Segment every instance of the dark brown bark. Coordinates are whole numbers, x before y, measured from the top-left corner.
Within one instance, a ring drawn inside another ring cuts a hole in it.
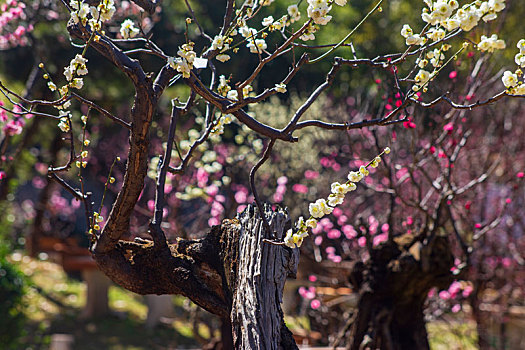
[[[270,234],[263,228],[262,220],[254,206],[250,206],[236,219],[223,221],[222,225],[213,227],[204,239],[196,240],[180,240],[164,248],[155,246],[152,241],[144,241],[130,242],[120,241],[112,251],[105,253],[95,253],[94,256],[101,269],[114,281],[127,289],[140,294],[183,294],[203,308],[223,318],[231,318],[234,344],[235,349],[295,349],[296,346],[291,333],[284,324],[283,313],[280,306],[285,281],[287,277],[295,275],[299,257],[298,249],[293,250],[282,245],[277,245],[262,241],[270,238]],[[277,239],[282,239],[284,230],[290,226],[290,221],[286,213],[280,209],[275,212],[266,207],[266,215]]]
[[[398,238],[371,249],[371,258],[364,264],[356,264],[350,278],[351,282],[359,292],[359,301],[356,315],[348,336],[347,348],[354,350],[366,348],[392,350],[429,349],[423,311],[424,302],[431,287],[445,288],[454,280],[450,270],[453,265],[453,258],[450,251],[447,237],[436,236],[432,239],[422,241],[405,236]]]
[[[298,249],[293,250],[282,246],[264,242],[264,239],[270,239],[271,235],[264,227],[262,218],[258,215],[256,206],[249,206],[240,216],[239,229],[233,234],[226,237],[231,240],[227,245],[235,248],[231,251],[236,253],[225,261],[231,261],[230,270],[234,272],[228,276],[228,282],[232,291],[233,299],[231,316],[233,328],[234,348],[239,349],[292,349],[297,348],[290,331],[285,327],[283,312],[280,305],[282,301],[285,281],[288,276],[295,276],[299,258]],[[284,211],[272,212],[269,208],[265,208],[265,214],[269,221],[270,226],[277,236],[271,239],[282,240],[285,228],[290,227],[290,220]]]
[[[224,220],[220,226],[215,226],[202,240],[179,240],[174,244],[167,245],[158,225],[151,225],[152,241],[139,240],[132,243],[120,240],[129,230],[129,221],[144,184],[147,168],[149,141],[149,130],[158,100],[174,71],[166,66],[159,73],[155,82],[143,70],[138,61],[129,58],[113,43],[102,36],[99,40],[90,42],[91,46],[129,77],[135,88],[134,104],[131,113],[131,124],[128,159],[123,184],[114,203],[106,224],[91,248],[94,258],[101,270],[115,282],[127,289],[140,294],[180,294],[186,296],[198,305],[224,319],[231,318],[234,347],[240,349],[297,349],[291,333],[286,327],[280,305],[286,276],[295,274],[298,261],[298,249],[293,250],[284,246],[265,242],[269,238],[282,240],[284,230],[291,226],[289,216],[281,209],[274,212],[268,206],[264,214],[271,224],[272,234],[263,228],[263,221],[254,206],[250,206],[235,220]],[[278,138],[290,141],[292,136],[270,128],[247,116],[240,116],[242,121],[264,135],[268,132]],[[91,36],[86,28],[70,23],[68,30],[72,36],[88,42]]]

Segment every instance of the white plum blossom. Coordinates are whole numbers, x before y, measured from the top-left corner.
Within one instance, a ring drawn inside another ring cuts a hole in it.
[[[516,64],[522,68],[525,68],[525,54],[523,53],[519,53],[515,55],[515,60]]]
[[[505,71],[503,76],[502,79],[503,83],[506,88],[512,88],[516,86],[518,82],[518,79],[517,74],[513,73],[510,71]]]
[[[456,29],[460,27],[461,23],[458,18],[450,18],[440,23],[449,31],[451,31]]]
[[[196,57],[196,52],[193,51],[193,45],[189,44],[183,44],[179,49],[177,53],[180,57],[184,58],[188,63],[190,67],[192,67],[194,63],[194,61]]]
[[[80,89],[82,88],[84,83],[82,78],[75,78],[71,81],[70,86],[73,88]]]
[[[309,211],[311,216],[315,218],[320,218],[331,213],[334,209],[328,205],[325,199],[318,199],[315,203],[311,203],[309,206]]]
[[[371,167],[373,168],[377,168],[379,164],[381,161],[381,157],[377,156],[378,157],[375,157],[373,161],[370,164]]]
[[[413,35],[414,34],[412,29],[409,24],[404,24],[401,30],[401,35],[406,38]]]
[[[291,248],[297,248],[301,246],[303,242],[304,238],[308,236],[307,232],[301,230],[295,233],[294,234],[292,229],[289,229],[286,234],[284,241],[285,245]]]
[[[422,86],[426,84],[430,79],[431,78],[431,74],[427,71],[423,69],[420,69],[420,70],[414,79],[417,85]]]
[[[324,213],[320,206],[319,206],[317,202],[313,203],[310,203],[309,206],[309,212],[312,217],[317,218],[322,218],[324,215]]]
[[[64,73],[63,73],[66,78],[67,81],[71,81],[73,78],[73,69],[72,71],[71,66],[68,66],[64,68]]]
[[[406,39],[406,44],[409,45],[422,45],[425,43],[425,39],[423,38],[418,34],[414,34],[412,28],[407,24],[405,24],[402,29],[401,31],[401,35]]]
[[[300,36],[300,39],[304,41],[313,40],[315,40],[315,36],[314,33],[310,32],[311,33],[305,32],[304,34]]]
[[[280,93],[285,93],[287,91],[286,86],[286,85],[281,83],[279,84],[275,84],[275,90]]]
[[[490,52],[494,52],[494,50],[498,50],[505,49],[506,45],[504,41],[498,38],[497,34],[493,34],[489,37],[488,37],[484,35],[481,36],[481,39],[477,46],[478,50],[482,51],[483,52],[487,51]]]
[[[332,16],[328,15],[328,14],[332,7],[329,5],[327,0],[307,0],[309,5],[307,9],[308,16],[313,20],[315,24],[325,25],[331,20]]]
[[[218,35],[216,36],[215,36],[212,42],[211,48],[213,49],[211,50],[221,50],[226,45],[227,47],[224,36]]]
[[[294,230],[291,229],[287,230],[285,237],[283,241],[284,241],[285,245],[291,248],[296,248],[296,246],[293,242],[293,231]]]
[[[426,57],[430,59],[430,61],[434,67],[438,67],[441,66],[442,61],[445,59],[445,56],[441,49],[434,49],[433,51],[429,51],[426,56]]]
[[[139,29],[135,27],[134,23],[131,19],[127,19],[121,23],[120,32],[121,35],[124,39],[133,38],[139,34],[140,33]]]
[[[361,172],[351,171],[348,175],[348,180],[354,183],[358,182],[363,178],[363,174],[359,173]]]
[[[525,95],[525,84],[521,83],[513,89],[512,94],[515,95]]]
[[[494,11],[497,12],[498,12],[502,11],[505,7],[505,0],[489,0],[488,3],[489,8]]]
[[[339,182],[335,182],[331,184],[331,190],[332,194],[341,195],[343,195],[347,193],[356,189],[356,185],[353,182],[341,184]]]
[[[64,68],[64,75],[69,83],[74,79],[75,76],[82,75],[86,75],[88,72],[86,65],[88,60],[80,55],[78,54],[70,61],[70,65]],[[79,88],[83,86],[83,82],[77,82],[71,87],[75,87]]]
[[[287,11],[290,17],[291,24],[292,23],[293,23],[299,20],[300,20],[301,16],[297,5],[295,4],[293,5],[288,6]]]
[[[520,53],[525,54],[525,39],[522,39],[518,41],[517,46],[520,51]]]
[[[87,21],[87,15],[88,15],[90,11],[89,9],[89,5],[85,3],[81,3],[80,6],[77,0],[72,0],[70,4],[73,10],[77,10],[71,12],[71,17],[74,23],[77,24],[81,22],[83,24],[81,25],[86,25]]]
[[[267,46],[267,45],[264,39],[254,39],[256,40],[252,40],[246,45],[248,49],[249,48],[251,53],[260,53],[265,50],[266,50]]]
[[[193,44],[192,42],[182,45],[179,49],[177,53],[180,57],[170,57],[166,60],[170,67],[176,70],[181,73],[184,78],[189,78],[191,74],[191,70],[193,66],[196,54],[193,50]]]
[[[103,0],[96,6],[89,6],[90,13],[92,17],[89,21],[90,27],[91,25],[92,29],[99,28],[99,21],[103,22],[111,20],[111,19],[116,11],[116,6],[115,8],[114,0]]]
[[[334,2],[339,6],[343,6],[347,4],[347,0],[335,0]]]
[[[366,166],[362,165],[361,167],[360,165],[359,171],[363,176],[367,176],[369,175],[369,171],[367,170]]]
[[[262,22],[262,25],[265,26],[270,26],[274,21],[274,20],[273,16],[269,16],[265,18],[264,18]]]
[[[445,32],[442,28],[437,27],[433,27],[428,30],[426,34],[427,38],[431,39],[432,41],[436,41],[440,40],[444,38],[446,33]]]
[[[222,62],[226,62],[226,61],[230,60],[231,57],[229,55],[225,54],[220,54],[215,57],[218,61]]]
[[[81,66],[86,64],[88,60],[81,55],[77,54],[74,59],[71,60],[70,65],[77,65]]]
[[[422,38],[419,34],[415,34],[411,36],[406,38],[406,44],[409,45],[424,45],[426,41],[424,38]]]
[[[477,25],[481,17],[478,11],[475,7],[476,6],[471,6],[469,9],[465,10],[461,9],[457,11],[457,15],[460,22],[460,28],[465,31],[469,31]]]
[[[232,90],[228,91],[226,96],[228,99],[237,101],[238,99],[238,92],[235,90]]]
[[[255,38],[257,35],[257,30],[253,28],[250,28],[246,26],[244,26],[238,29],[241,35],[245,38]]]
[[[69,132],[70,128],[69,119],[71,116],[70,112],[66,111],[60,111],[59,113],[60,121],[58,124],[58,126],[61,130],[63,132]]]
[[[313,218],[310,218],[306,220],[306,226],[313,229],[317,227],[317,220]]]
[[[332,206],[333,207],[337,206],[338,204],[342,204],[344,200],[345,196],[342,194],[330,194],[328,198],[328,205]]]

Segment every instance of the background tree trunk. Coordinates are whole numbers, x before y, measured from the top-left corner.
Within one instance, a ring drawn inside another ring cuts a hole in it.
[[[350,331],[347,335],[347,349],[357,350],[366,348],[392,350],[420,350],[429,349],[423,309],[429,291],[432,287],[445,288],[454,280],[450,270],[454,263],[447,237],[435,236],[422,242],[411,235],[406,235],[384,243],[370,250],[370,259],[365,263],[356,264],[350,277],[352,283],[359,292],[359,302]]]

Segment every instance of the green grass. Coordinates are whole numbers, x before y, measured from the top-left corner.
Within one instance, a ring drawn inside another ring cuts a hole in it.
[[[461,315],[452,321],[447,322],[443,321],[435,321],[427,324],[427,330],[429,337],[430,346],[432,350],[473,350],[477,349],[477,336],[476,327],[473,321],[464,320],[461,323]]]

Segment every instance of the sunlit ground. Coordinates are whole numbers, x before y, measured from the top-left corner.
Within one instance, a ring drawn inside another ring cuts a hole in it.
[[[205,340],[210,338],[210,328],[193,322],[195,306],[191,306],[181,297],[173,297],[176,316],[151,330],[144,326],[147,310],[142,297],[115,286],[109,288],[109,303],[113,314],[102,319],[83,320],[80,316],[85,300],[85,284],[78,279],[66,275],[60,265],[51,262],[34,259],[16,252],[10,259],[20,265],[24,273],[31,278],[33,284],[25,298],[28,321],[24,338],[26,349],[48,348],[53,334],[71,334],[74,338],[74,350],[100,349],[117,350],[201,348],[202,344],[195,339]],[[431,348],[437,350],[476,349],[476,338],[475,325],[471,322],[459,320],[448,323],[444,322],[435,322],[428,325]],[[294,333],[309,333],[307,320],[299,318],[287,317],[287,323]]]

